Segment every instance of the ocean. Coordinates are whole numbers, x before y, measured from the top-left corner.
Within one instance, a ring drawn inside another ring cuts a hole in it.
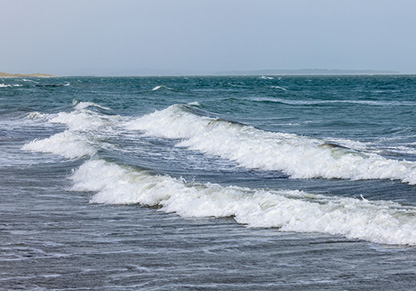
[[[416,75],[382,75],[376,76],[305,76],[79,77],[0,79],[0,290],[392,290],[414,290],[416,281]]]

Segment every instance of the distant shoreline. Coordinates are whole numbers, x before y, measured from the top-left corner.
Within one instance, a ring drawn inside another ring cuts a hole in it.
[[[42,73],[26,74],[11,74],[3,72],[0,72],[0,78],[17,78],[34,77],[40,77],[44,78],[51,77],[55,77],[54,75]]]
[[[0,72],[0,78],[26,78],[35,77],[39,78],[64,77],[176,77],[185,76],[189,77],[193,76],[197,77],[208,76],[212,77],[229,76],[363,76],[386,75],[415,75],[413,74],[407,74],[396,71],[380,70],[341,70],[319,69],[305,69],[295,70],[283,69],[279,70],[268,69],[264,70],[248,70],[242,71],[236,70],[199,73],[183,72],[167,72],[165,71],[144,73],[139,71],[136,73],[133,72],[128,74],[112,74],[114,73],[106,74],[107,73],[99,74],[75,75],[56,76],[51,74],[42,73],[24,74],[21,73],[15,74]]]

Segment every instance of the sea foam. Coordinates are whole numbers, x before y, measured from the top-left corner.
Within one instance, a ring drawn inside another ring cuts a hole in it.
[[[92,146],[90,141],[87,136],[80,134],[68,130],[61,133],[56,134],[48,138],[40,140],[35,140],[26,144],[21,148],[24,150],[36,152],[50,153],[63,156],[67,158],[72,159],[79,158],[85,156],[91,156],[96,155],[97,149]]]
[[[416,184],[416,163],[411,162],[388,159],[374,153],[361,151],[326,143],[322,140],[291,134],[265,131],[241,124],[194,114],[191,107],[187,105],[173,105],[166,109],[149,114],[126,123],[126,128],[130,130],[139,130],[149,135],[167,138],[180,139],[176,146],[183,147],[235,161],[244,167],[253,169],[281,171],[293,178],[335,178],[356,180],[367,179],[384,179],[399,180],[405,183]]]
[[[282,231],[309,232],[317,232],[344,236],[351,239],[360,239],[383,244],[393,244],[416,245],[416,233],[414,229],[416,222],[416,209],[412,207],[404,207],[396,203],[384,201],[369,201],[365,199],[343,198],[309,194],[301,191],[278,191],[254,189],[232,186],[225,187],[217,184],[206,183],[206,184],[191,183],[167,176],[154,175],[146,171],[129,167],[122,167],[116,164],[99,160],[91,160],[86,162],[74,172],[72,178],[74,185],[72,191],[96,191],[90,202],[95,203],[120,204],[138,204],[152,206],[160,206],[162,211],[175,213],[184,217],[233,217],[239,223],[252,227],[278,228]]]
[[[79,158],[85,156],[94,156],[97,152],[100,145],[97,141],[102,135],[107,137],[113,133],[113,127],[121,117],[117,116],[106,116],[87,109],[90,107],[97,107],[103,109],[108,109],[90,102],[82,102],[74,104],[74,110],[70,112],[62,112],[48,116],[47,121],[50,123],[58,123],[66,125],[69,128],[63,132],[55,134],[48,138],[40,140],[35,140],[24,145],[21,149],[25,150],[39,152],[50,153],[63,156],[70,159]]]

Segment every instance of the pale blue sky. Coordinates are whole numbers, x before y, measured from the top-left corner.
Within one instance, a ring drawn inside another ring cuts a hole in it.
[[[45,72],[60,75],[131,75],[154,71],[148,69],[182,73],[208,73],[225,70],[294,69],[309,68],[395,70],[404,73],[416,73],[416,1],[411,0],[208,0],[37,0],[0,0],[0,20],[1,34],[0,57],[0,71],[15,73]]]

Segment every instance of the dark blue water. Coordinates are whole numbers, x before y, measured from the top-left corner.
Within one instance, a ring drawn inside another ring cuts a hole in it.
[[[250,77],[177,77],[103,78],[71,77],[39,79],[0,79],[0,214],[0,289],[9,290],[87,290],[202,290],[315,289],[347,290],[412,289],[416,280],[416,187],[416,76],[254,76]]]

